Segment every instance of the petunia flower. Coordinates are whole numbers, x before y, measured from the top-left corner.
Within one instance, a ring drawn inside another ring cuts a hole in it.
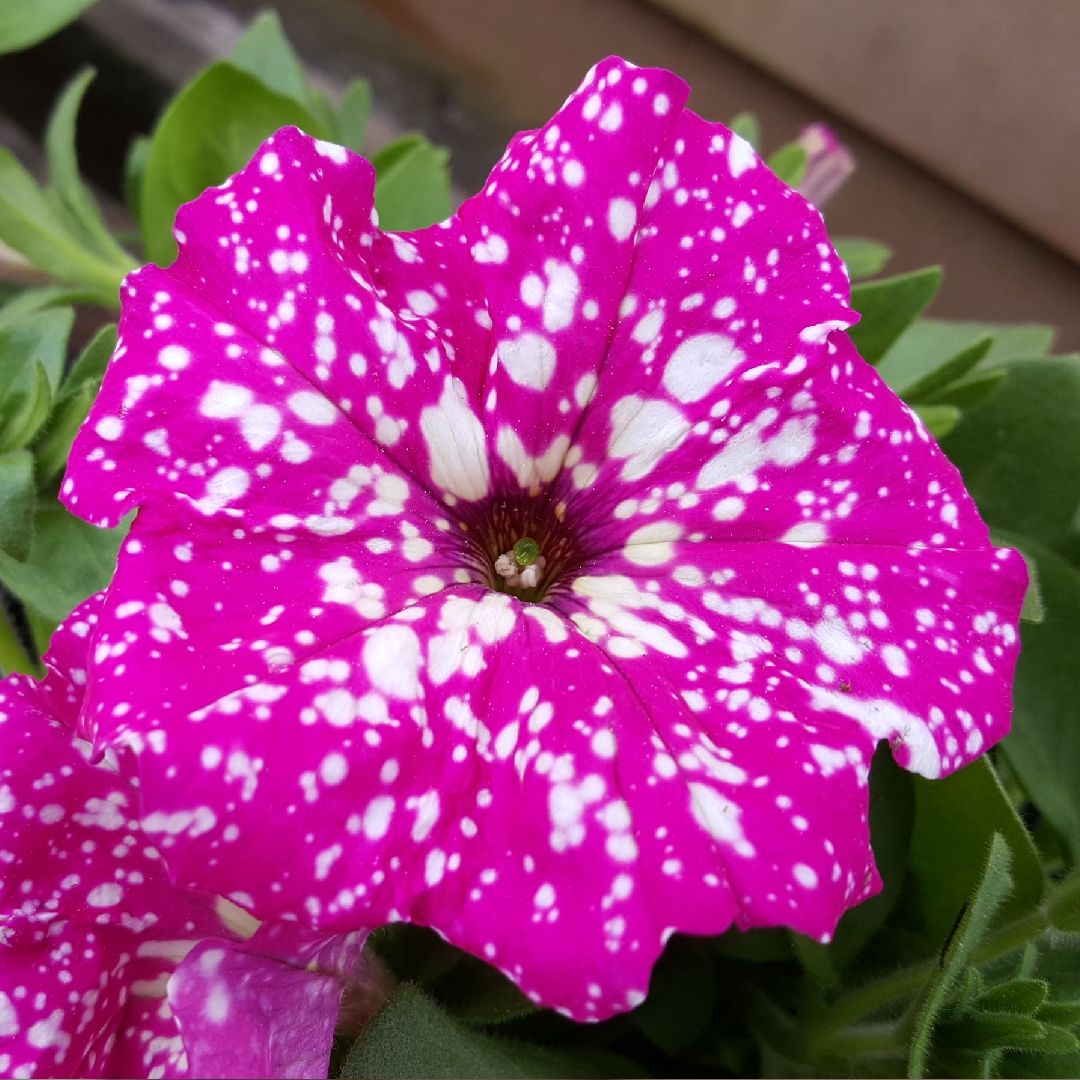
[[[816,123],[802,127],[797,141],[807,153],[807,169],[798,186],[799,193],[819,208],[835,195],[856,169],[856,162],[850,150],[840,142],[831,128],[824,124]]]
[[[344,986],[361,990],[369,980],[358,961],[363,934],[329,935],[299,925],[260,923],[229,899],[172,887],[159,851],[138,825],[138,789],[128,777],[131,751],[107,752],[100,764],[91,764],[91,747],[72,733],[86,678],[88,636],[101,596],[89,600],[60,628],[45,659],[50,672],[43,683],[15,675],[0,685],[0,1075],[16,1077],[69,1075],[137,1077],[238,1076],[325,1077]]]
[[[689,88],[673,74],[609,59],[598,65],[545,128],[517,135],[481,192],[444,223],[404,236],[378,231],[368,162],[287,128],[266,142],[246,169],[178,213],[178,261],[128,277],[119,345],[92,416],[76,442],[62,492],[72,510],[105,525],[140,507],[99,626],[83,723],[98,746],[136,746],[149,817],[180,883],[244,899],[258,918],[296,918],[328,931],[413,919],[499,967],[538,1002],[596,1020],[642,1001],[653,963],[669,935],[782,924],[826,940],[841,913],[879,888],[867,831],[867,769],[878,740],[888,739],[900,764],[933,778],[958,768],[1005,734],[1025,569],[1017,553],[994,549],[958,475],[920,423],[851,347],[847,280],[817,211],[764,167],[746,142],[684,108]]]

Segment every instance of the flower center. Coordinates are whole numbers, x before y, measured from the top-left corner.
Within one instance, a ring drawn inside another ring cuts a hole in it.
[[[493,498],[462,514],[462,520],[469,542],[469,559],[489,587],[527,602],[542,602],[552,589],[584,561],[580,546],[565,520],[565,505],[544,494],[536,496],[509,496]]]

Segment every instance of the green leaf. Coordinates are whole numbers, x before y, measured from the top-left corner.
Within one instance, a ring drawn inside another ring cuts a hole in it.
[[[55,406],[49,418],[46,429],[38,439],[33,448],[37,461],[39,478],[42,486],[50,484],[66,466],[74,439],[87,416],[100,388],[100,381],[90,380],[82,383],[78,389],[67,395]]]
[[[943,272],[937,266],[869,283],[854,286],[851,291],[851,305],[863,318],[849,330],[849,335],[861,355],[868,363],[877,364],[901,335],[923,311],[937,293]]]
[[[948,941],[937,972],[927,984],[921,996],[914,1022],[907,1076],[914,1079],[925,1076],[935,1026],[953,988],[966,971],[974,951],[990,927],[999,909],[1014,888],[1010,871],[1011,858],[1009,845],[1001,835],[994,834],[976,887]]]
[[[1022,533],[1080,564],[1080,536],[1073,521],[1080,499],[1080,355],[1005,362],[1000,368],[1008,373],[1008,393],[997,394],[966,413],[942,447],[959,469],[984,518],[990,525]]]
[[[357,79],[349,85],[336,111],[336,129],[339,142],[356,152],[360,152],[371,109],[371,87],[366,79]]]
[[[717,954],[727,959],[740,960],[760,963],[791,960],[793,956],[791,939],[787,931],[781,928],[769,928],[741,931],[733,925],[729,930],[711,940]]]
[[[1080,1050],[1069,1054],[1058,1054],[1031,1052],[1017,1052],[1003,1055],[994,1075],[1013,1078],[1037,1078],[1037,1080],[1049,1080],[1049,1078],[1067,1078],[1073,1080],[1080,1075]]]
[[[309,108],[308,92],[304,70],[285,35],[278,14],[272,10],[266,10],[256,17],[238,41],[230,60],[234,65],[256,77],[269,89],[296,102],[304,108]]]
[[[94,4],[97,0],[0,0],[0,54],[25,49],[45,39],[72,21],[84,10]]]
[[[62,376],[68,339],[74,319],[73,309],[64,307],[38,312],[5,327],[0,326],[0,411],[8,412],[7,399],[14,392],[30,392],[34,382],[36,365],[40,365],[46,374],[50,391],[54,394],[58,391]]]
[[[1007,380],[1008,372],[1004,370],[996,370],[954,383],[933,397],[934,402],[954,406],[963,411],[971,409],[980,404],[998,391]]]
[[[77,392],[86,382],[98,382],[104,377],[108,363],[116,347],[118,330],[117,325],[114,323],[103,326],[86,346],[65,378],[61,388],[61,399],[67,394]]]
[[[342,1070],[341,1077],[417,1077],[590,1077],[643,1075],[629,1059],[601,1051],[573,1051],[543,1047],[477,1032],[455,1021],[413,985],[403,984],[379,1013],[371,1020],[353,1047]]]
[[[1080,571],[1030,538],[995,530],[995,534],[1017,548],[1037,566],[1045,613],[1042,623],[1021,623],[1022,647],[1014,678],[1012,731],[1001,744],[1008,760],[1033,802],[1070,849],[1074,863],[1080,859],[1080,721],[1080,581]]]
[[[674,1056],[689,1048],[700,1036],[709,1022],[716,1006],[716,990],[712,964],[698,942],[676,935],[669,942],[653,969],[647,999],[632,1014],[635,1024],[655,1045],[668,1054]]]
[[[432,146],[421,134],[410,134],[402,137],[381,150],[372,160],[377,174],[375,202],[381,228],[388,231],[410,231],[426,227],[448,217],[451,211],[448,162],[449,151]]]
[[[1072,874],[1063,884],[1051,903],[1049,913],[1051,925],[1059,930],[1070,933],[1080,933],[1080,870],[1074,870]]]
[[[119,286],[127,268],[105,260],[86,248],[71,233],[35,181],[10,152],[0,146],[0,238],[39,269],[67,283],[85,288],[97,302],[115,308],[119,302]]]
[[[736,116],[728,125],[732,132],[744,139],[757,151],[760,147],[760,129],[758,121],[755,115],[749,112],[743,112]]]
[[[926,404],[913,406],[913,410],[920,418],[930,433],[939,441],[949,434],[960,420],[960,410],[952,405],[946,405]]]
[[[946,1050],[973,1050],[983,1052],[994,1049],[1039,1050],[1054,1052],[1066,1052],[1080,1048],[1080,1042],[1061,1029],[1050,1027],[1030,1017],[1005,1013],[973,1012],[954,1022],[942,1024],[935,1034],[935,1044]]]
[[[52,404],[52,396],[49,377],[41,363],[36,362],[33,369],[33,381],[29,388],[8,394],[3,401],[4,413],[0,417],[0,454],[24,447],[31,442],[48,417]]]
[[[933,402],[935,395],[966,375],[987,355],[993,345],[993,336],[985,335],[971,345],[966,347],[939,367],[899,392],[901,399],[909,403]]]
[[[82,601],[108,584],[114,572],[118,548],[129,526],[125,524],[114,530],[99,529],[73,516],[55,501],[39,505],[35,521],[33,542],[29,558],[24,562],[18,562],[0,550],[0,580],[19,599],[33,606],[48,620],[58,624]]]
[[[79,174],[76,150],[76,127],[78,112],[86,90],[96,74],[94,68],[85,68],[68,83],[55,104],[45,133],[45,143],[51,183],[46,195],[72,235],[85,247],[116,267],[121,276],[136,268],[136,264],[111,236],[95,199],[83,183]]]
[[[1080,1001],[1049,1001],[1040,1006],[1036,1013],[1036,1018],[1049,1024],[1070,1028],[1080,1023]]]
[[[124,198],[129,210],[137,222],[142,221],[142,195],[146,169],[149,159],[153,140],[148,136],[139,135],[132,139],[125,159],[124,172]]]
[[[806,149],[797,142],[791,142],[775,151],[767,160],[768,167],[776,174],[779,179],[790,187],[797,188],[805,175],[808,162]]]
[[[986,335],[992,336],[994,342],[982,366],[1003,364],[1010,360],[1035,358],[1046,354],[1053,343],[1055,333],[1054,328],[1032,324],[999,324],[928,319],[920,319],[911,325],[890,349],[878,366],[879,373],[890,387],[898,391],[913,384]]]
[[[466,953],[461,953],[459,959],[447,973],[434,982],[430,992],[454,1019],[473,1025],[501,1024],[535,1012],[539,1009],[513,982],[492,966]]]
[[[892,256],[891,249],[876,241],[860,238],[836,238],[831,241],[847,268],[850,279],[854,281],[874,276],[882,272]]]
[[[24,449],[0,454],[0,549],[19,562],[25,561],[29,554],[31,547],[36,500],[33,455]]]
[[[1011,849],[1013,874],[1016,887],[1001,913],[1003,919],[1019,917],[1039,905],[1044,886],[1040,859],[1029,834],[1006,795],[985,755],[945,779],[931,781],[920,777],[914,779],[916,807],[909,866],[920,886],[922,913],[931,943],[938,948],[946,939],[962,907],[976,888],[992,835],[1001,836]]]
[[[63,286],[44,286],[35,288],[26,289],[0,307],[0,330],[4,330],[27,317],[48,308],[78,304],[99,302],[98,296],[91,291]]]
[[[1015,979],[998,985],[977,997],[972,1004],[975,1008],[989,1012],[1027,1014],[1034,1014],[1046,1000],[1050,988],[1044,979]]]
[[[175,259],[177,248],[171,231],[178,207],[198,197],[206,188],[219,184],[246,164],[262,142],[283,126],[294,125],[319,138],[330,138],[332,134],[314,119],[309,111],[290,98],[268,89],[258,78],[226,61],[210,66],[183,89],[166,110],[154,132],[142,190],[142,225],[148,258],[163,266]]]

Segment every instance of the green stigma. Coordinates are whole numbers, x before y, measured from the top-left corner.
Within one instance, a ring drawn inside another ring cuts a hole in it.
[[[524,537],[516,542],[513,547],[513,554],[518,565],[524,568],[534,563],[539,555],[539,546],[535,540],[530,537]]]

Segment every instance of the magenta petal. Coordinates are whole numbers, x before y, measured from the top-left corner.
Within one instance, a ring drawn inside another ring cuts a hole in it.
[[[135,749],[144,797],[143,829],[158,841],[178,884],[222,894],[276,924],[333,935],[403,918],[425,923],[501,968],[537,1001],[594,1020],[639,1003],[653,962],[671,933],[785,924],[824,940],[843,912],[878,887],[867,830],[867,767],[883,738],[902,765],[932,777],[957,769],[1005,733],[1025,570],[1017,553],[995,549],[959,477],[917,418],[887,390],[841,332],[854,321],[845,273],[816,210],[765,167],[744,140],[684,109],[686,86],[673,76],[613,59],[600,63],[547,126],[516,138],[483,190],[447,222],[411,235],[380,234],[372,218],[370,166],[347,152],[286,129],[265,144],[243,172],[181,211],[178,262],[128,279],[120,345],[91,418],[74,447],[63,496],[76,511],[102,521],[141,507],[98,624],[81,727],[99,746]],[[528,535],[546,560],[520,572],[509,549]]]
[[[207,895],[182,893],[169,885],[160,855],[139,830],[136,792],[119,771],[112,752],[98,767],[87,764],[90,748],[50,715],[54,707],[68,713],[81,695],[81,683],[68,680],[86,671],[87,628],[101,597],[83,604],[57,634],[57,647],[46,656],[51,676],[41,685],[19,675],[0,683],[0,816],[5,854],[0,892],[0,932],[4,953],[0,988],[0,1069],[36,1074],[114,1075],[112,1062],[123,1059],[140,1076],[161,1066],[168,1075],[183,1075],[182,1050],[173,1024],[154,1010],[163,1003],[164,979],[174,966],[176,948],[201,935],[226,932]],[[153,1008],[141,999],[157,999]]]
[[[312,972],[232,946],[229,942],[210,940],[200,943],[179,966],[169,981],[168,997],[187,1050],[192,1076],[325,1078],[342,991],[341,983],[332,975]]]

